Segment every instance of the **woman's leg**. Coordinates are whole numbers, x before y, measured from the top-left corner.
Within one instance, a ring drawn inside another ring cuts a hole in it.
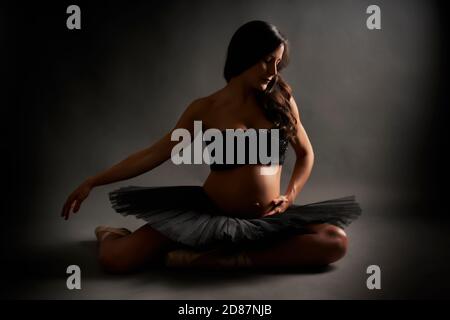
[[[298,267],[325,266],[338,260],[345,255],[347,248],[347,238],[345,232],[340,228],[330,224],[316,224],[309,226],[311,234],[304,234],[292,236],[285,239],[270,243],[266,242],[258,245],[244,248],[242,252],[230,255],[219,250],[204,254],[197,258],[191,265],[192,267],[217,268],[258,267]]]
[[[278,241],[267,247],[250,250],[245,252],[249,258],[253,266],[258,267],[273,267],[277,266],[290,267],[315,266],[326,266],[342,258],[346,254],[348,242],[345,232],[339,227],[329,224],[317,224],[309,226],[313,234],[295,235],[284,240]]]
[[[132,233],[124,236],[112,233],[105,234],[103,240],[99,242],[99,260],[100,264],[105,271],[116,273],[124,273],[133,271],[149,264],[158,264],[163,262],[164,255],[168,250],[174,246],[174,242],[152,228],[148,225],[144,225]]]
[[[267,245],[250,248],[244,252],[246,259],[237,259],[227,253],[223,254],[219,251],[200,255],[191,266],[195,267],[218,268],[228,268],[241,267],[240,262],[249,261],[244,267],[290,267],[325,266],[338,260],[345,255],[347,248],[347,236],[342,229],[330,224],[316,224],[309,227],[313,233],[309,234],[296,235]],[[174,242],[147,225],[145,225],[126,237],[111,233],[100,242],[99,253],[100,264],[107,271],[115,273],[126,273],[150,263],[156,264],[163,263],[165,254],[177,246]]]

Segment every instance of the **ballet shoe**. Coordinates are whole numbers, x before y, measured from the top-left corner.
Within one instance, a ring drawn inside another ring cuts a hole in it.
[[[96,237],[99,242],[103,241],[106,237],[112,233],[113,234],[124,236],[131,234],[131,231],[125,228],[115,228],[107,226],[99,226],[95,228],[95,233]]]
[[[239,252],[232,254],[225,253],[217,249],[205,251],[198,251],[187,249],[177,249],[179,250],[174,250],[167,253],[165,259],[165,263],[167,267],[181,268],[185,267],[219,269],[248,268],[252,266],[252,262],[245,252]]]

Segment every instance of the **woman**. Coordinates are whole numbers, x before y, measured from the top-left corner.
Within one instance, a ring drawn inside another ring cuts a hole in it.
[[[347,249],[347,237],[342,229],[358,216],[361,211],[353,196],[320,202],[303,206],[293,205],[294,201],[309,177],[314,161],[313,149],[301,122],[297,106],[290,89],[279,73],[288,63],[288,42],[275,26],[262,21],[252,21],[239,28],[233,36],[229,45],[224,71],[227,86],[209,96],[193,101],[184,112],[174,128],[152,146],[134,154],[107,170],[83,182],[68,198],[63,208],[62,216],[68,219],[70,212],[77,212],[82,202],[94,187],[132,178],[149,171],[171,158],[172,149],[179,143],[171,139],[174,130],[186,129],[194,136],[194,121],[201,121],[206,128],[229,129],[268,129],[279,134],[279,161],[272,165],[270,174],[261,174],[265,164],[229,164],[213,163],[208,177],[202,186],[146,187],[127,187],[111,192],[110,196],[114,209],[124,215],[134,215],[148,222],[133,233],[124,228],[98,227],[96,233],[99,243],[99,260],[104,269],[113,272],[129,272],[150,263],[159,263],[166,257],[166,263],[173,266],[226,267],[323,266],[334,262],[343,257]],[[288,142],[293,147],[296,157],[295,166],[286,193],[280,194],[281,169]]]

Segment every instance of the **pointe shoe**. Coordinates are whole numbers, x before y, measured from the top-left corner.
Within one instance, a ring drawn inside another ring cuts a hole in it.
[[[177,250],[169,251],[166,255],[165,264],[169,267],[187,267],[194,266],[196,261],[201,257],[206,255],[212,251],[197,251],[186,249],[179,249]]]
[[[113,234],[124,236],[131,234],[131,231],[125,228],[115,228],[107,226],[99,226],[95,228],[95,234],[98,241],[103,241],[106,237],[112,233]]]
[[[223,269],[246,268],[252,267],[252,262],[245,252],[240,252],[230,255],[216,249],[205,251],[197,251],[186,249],[180,249],[168,252],[166,255],[165,263],[167,267],[175,267],[175,268],[192,267],[218,269]]]

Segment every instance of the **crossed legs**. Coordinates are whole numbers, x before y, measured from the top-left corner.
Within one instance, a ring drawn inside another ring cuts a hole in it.
[[[290,267],[323,266],[333,263],[345,255],[347,248],[347,237],[343,230],[333,225],[327,224],[316,224],[309,227],[313,233],[297,235],[263,246],[256,247],[244,252],[251,262],[251,267]],[[130,234],[126,235],[115,234],[110,232],[100,236],[103,240],[99,242],[99,261],[104,270],[113,273],[124,273],[131,272],[148,265],[162,265],[167,252],[177,247],[177,244],[149,226],[145,225]],[[196,265],[200,267],[219,267],[220,252],[213,254],[205,255],[196,260]]]
[[[150,264],[158,265],[163,262],[163,258],[166,252],[174,246],[174,242],[152,228],[148,225],[144,225],[132,233],[126,235],[122,235],[106,231],[102,234],[99,234],[99,261],[104,270],[113,273],[123,273],[130,272]]]
[[[316,224],[309,227],[313,233],[309,234],[296,235],[276,242],[267,247],[261,247],[246,252],[254,266],[265,267],[275,267],[279,266],[288,267],[300,267],[325,266],[337,261],[343,257],[347,250],[348,241],[345,232],[339,227],[329,224]]]

